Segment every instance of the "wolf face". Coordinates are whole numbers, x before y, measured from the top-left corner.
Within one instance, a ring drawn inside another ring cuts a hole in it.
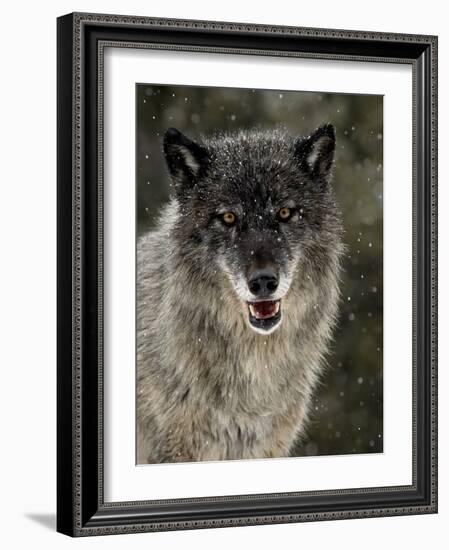
[[[213,280],[218,277],[217,272],[225,274],[237,296],[247,323],[256,332],[266,335],[276,330],[283,320],[283,304],[289,297],[295,276],[312,277],[328,262],[327,251],[338,238],[339,226],[337,210],[329,184],[335,149],[335,131],[332,125],[326,123],[306,137],[293,137],[282,131],[243,131],[229,135],[218,135],[195,143],[173,128],[167,130],[164,140],[164,153],[175,188],[180,214],[177,230],[182,238],[190,241],[188,260],[194,262],[197,254],[198,265],[205,266],[203,275]]]

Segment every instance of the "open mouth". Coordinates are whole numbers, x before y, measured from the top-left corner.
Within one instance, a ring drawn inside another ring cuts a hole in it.
[[[270,301],[264,301],[248,302],[249,318],[250,324],[256,329],[261,332],[267,333],[273,330],[279,323],[281,319],[281,313],[280,300]]]

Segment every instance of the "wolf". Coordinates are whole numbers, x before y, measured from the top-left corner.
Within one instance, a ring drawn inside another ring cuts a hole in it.
[[[156,227],[137,240],[137,460],[138,464],[285,457],[305,431],[313,393],[322,373],[337,317],[343,246],[341,216],[331,185],[336,138],[334,126],[326,123],[305,136],[293,136],[281,129],[252,129],[217,134],[194,141],[172,127],[165,132],[163,149],[175,196],[161,211]]]

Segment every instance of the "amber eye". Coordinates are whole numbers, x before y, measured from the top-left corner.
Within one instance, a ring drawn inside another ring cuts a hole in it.
[[[278,212],[278,216],[280,220],[285,221],[286,221],[291,217],[292,213],[291,209],[287,207],[282,207]]]
[[[233,225],[235,223],[236,219],[236,217],[234,213],[230,212],[225,212],[222,216],[222,218],[225,224],[229,225]]]

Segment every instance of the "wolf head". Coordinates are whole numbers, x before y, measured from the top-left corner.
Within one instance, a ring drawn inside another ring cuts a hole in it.
[[[164,139],[164,153],[173,182],[181,214],[178,229],[184,243],[189,240],[190,259],[195,257],[194,249],[198,251],[198,262],[215,273],[219,270],[226,274],[242,306],[242,310],[250,327],[257,332],[268,335],[280,326],[283,314],[283,303],[288,297],[295,277],[300,270],[303,277],[312,277],[325,268],[334,247],[338,245],[340,228],[336,206],[329,184],[335,149],[335,131],[333,125],[325,124],[306,137],[293,137],[282,131],[242,131],[232,134],[220,134],[195,143],[174,128],[167,129]]]

